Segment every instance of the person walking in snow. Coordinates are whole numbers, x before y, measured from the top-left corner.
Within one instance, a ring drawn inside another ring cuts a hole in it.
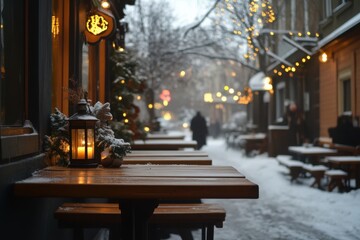
[[[194,117],[192,119],[190,124],[190,128],[193,133],[192,138],[194,140],[197,142],[197,146],[196,149],[199,150],[205,145],[206,145],[206,138],[208,134],[208,130],[205,118],[201,115],[200,111],[198,111]]]

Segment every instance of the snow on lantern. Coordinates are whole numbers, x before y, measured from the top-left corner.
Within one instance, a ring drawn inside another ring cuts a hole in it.
[[[95,147],[95,124],[99,120],[88,112],[88,105],[85,99],[81,99],[77,106],[77,113],[76,113],[68,119],[69,123],[70,153],[70,162],[69,167],[97,167],[99,162],[96,158]]]

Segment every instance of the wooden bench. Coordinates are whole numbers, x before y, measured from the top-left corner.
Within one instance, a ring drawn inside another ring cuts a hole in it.
[[[214,226],[222,229],[226,214],[224,209],[217,204],[195,203],[161,203],[155,210],[150,220],[150,226],[153,227],[176,228],[202,228],[202,239],[212,240],[214,237]],[[83,228],[110,228],[110,238],[117,234],[111,231],[121,224],[121,211],[117,203],[63,203],[56,211],[54,215],[57,220],[60,227],[74,229],[74,239],[78,240],[83,239]]]
[[[290,159],[284,156],[285,157],[277,157],[276,159],[280,165],[287,167],[289,170],[289,174],[291,178],[290,181],[292,182],[296,180],[303,171],[303,163],[299,161]]]
[[[321,186],[321,181],[323,178],[325,173],[328,169],[327,167],[322,165],[318,165],[304,164],[303,167],[304,171],[308,173],[313,177],[314,177],[314,181],[311,185],[311,187],[315,187],[316,185],[319,189],[323,188]]]
[[[345,171],[334,169],[333,170],[329,170],[325,172],[325,176],[329,179],[328,187],[328,191],[331,192],[334,188],[338,187],[338,191],[341,192],[343,192],[344,191],[347,184],[347,179],[348,175]]]

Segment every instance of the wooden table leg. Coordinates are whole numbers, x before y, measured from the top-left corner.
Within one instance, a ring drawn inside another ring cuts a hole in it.
[[[325,171],[319,171],[315,172],[312,172],[312,176],[314,177],[314,181],[311,185],[311,187],[315,187],[317,184],[317,186],[320,190],[321,188],[322,190],[321,181],[324,176]]]
[[[360,187],[360,167],[358,164],[356,165],[354,171],[355,169],[355,179],[356,189],[359,189]]]
[[[120,200],[119,205],[120,210],[121,208],[122,217],[122,221],[121,230],[122,240],[148,240],[148,223],[149,219],[153,213],[155,208],[158,206],[158,201],[154,200]]]

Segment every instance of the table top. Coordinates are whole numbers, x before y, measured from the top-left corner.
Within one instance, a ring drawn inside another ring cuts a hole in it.
[[[194,148],[197,146],[197,142],[192,140],[179,140],[173,139],[175,140],[144,140],[146,141],[140,140],[135,140],[131,145],[131,149],[136,150],[177,150],[185,148]]]
[[[237,138],[239,139],[248,140],[264,140],[266,138],[266,134],[262,133],[258,133],[254,134],[247,134],[241,135]]]
[[[360,164],[360,156],[333,156],[325,158],[330,162],[340,163],[347,164]]]
[[[147,156],[128,156],[124,157],[123,164],[174,164],[193,165],[212,165],[212,161],[209,157],[199,156],[153,156],[149,155]]]
[[[288,150],[291,152],[292,152],[304,155],[330,155],[337,154],[337,150],[335,149],[326,148],[317,146],[289,146]]]
[[[202,151],[197,151],[193,150],[189,151],[179,150],[133,150],[125,157],[130,157],[149,156],[158,156],[162,157],[167,156],[178,156],[176,157],[189,156],[208,157],[208,155],[206,152]]]
[[[259,191],[258,185],[248,180],[239,172],[235,168],[226,166],[173,165],[124,165],[119,168],[78,168],[50,167],[37,171],[30,177],[24,180],[16,182],[14,188],[14,192],[16,196],[30,197],[52,197],[97,198],[138,199],[190,199],[213,198],[258,198]]]
[[[183,134],[162,134],[159,133],[155,134],[148,134],[146,137],[147,140],[175,140],[173,139],[177,140],[181,140],[185,138],[185,135]]]

